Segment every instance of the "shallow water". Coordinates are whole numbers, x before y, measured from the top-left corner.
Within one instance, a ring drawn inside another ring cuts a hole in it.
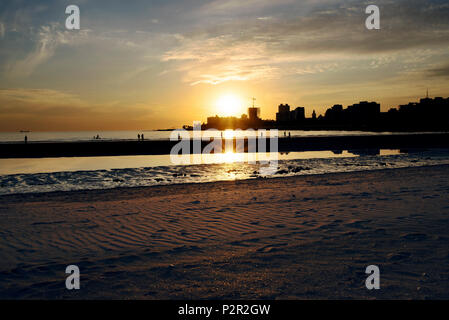
[[[209,155],[205,158],[197,158],[191,157],[192,164],[184,165],[172,165],[169,155],[155,156],[133,156],[77,158],[17,159],[0,159],[0,194],[9,194],[60,191],[100,189],[107,189],[119,187],[131,187],[186,183],[192,183],[301,175],[319,174],[420,166],[449,164],[449,150],[445,149],[403,151],[397,150],[386,150],[330,151],[279,153],[277,163],[273,174],[266,175],[263,170],[268,164],[259,161],[266,159],[267,154],[257,154],[258,161],[251,163],[245,162],[247,154],[232,154]]]

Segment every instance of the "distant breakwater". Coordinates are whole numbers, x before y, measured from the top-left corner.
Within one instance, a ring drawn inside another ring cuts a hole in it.
[[[0,143],[0,158],[32,158],[55,157],[75,157],[108,156],[153,155],[169,154],[178,141],[160,140],[130,141],[100,141],[66,142],[34,142]],[[334,151],[356,149],[396,149],[419,148],[449,148],[449,133],[432,133],[426,134],[416,133],[418,134],[362,136],[337,136],[315,137],[279,137],[277,151],[282,152],[330,150]],[[201,150],[211,142],[207,141],[201,141]],[[248,139],[244,139],[245,152],[247,151]],[[274,151],[269,149],[271,144],[266,142],[267,152]],[[227,140],[223,138],[223,147]],[[235,137],[233,143],[235,149]]]

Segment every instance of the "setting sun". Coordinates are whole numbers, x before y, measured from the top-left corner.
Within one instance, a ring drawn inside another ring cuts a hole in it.
[[[237,96],[233,94],[227,94],[219,97],[219,98],[216,102],[216,107],[217,113],[218,113],[223,116],[240,116],[241,113],[243,113],[243,108],[242,110],[243,105],[242,100]]]

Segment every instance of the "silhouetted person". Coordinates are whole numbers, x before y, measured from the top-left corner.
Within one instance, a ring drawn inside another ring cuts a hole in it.
[[[143,142],[144,138],[144,134],[141,134],[141,139]]]
[[[24,139],[24,143],[27,144],[28,139],[26,135],[25,135]]]
[[[139,133],[138,136],[138,141],[140,141],[141,137]]]
[[[96,138],[97,140],[100,139],[100,136],[97,134]]]
[[[291,138],[291,132],[289,132],[288,135],[289,138]]]

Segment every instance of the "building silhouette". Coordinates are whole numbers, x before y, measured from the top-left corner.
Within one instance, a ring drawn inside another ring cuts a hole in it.
[[[261,120],[260,115],[260,108],[252,107],[248,108],[248,115],[244,114],[240,118],[234,117],[207,117],[207,124],[203,124],[203,129],[214,128],[219,130],[232,129],[268,129],[273,128],[297,130],[354,130],[377,131],[449,131],[449,98],[436,97],[432,99],[427,96],[418,101],[392,108],[387,112],[381,112],[380,103],[364,101],[350,105],[345,108],[340,104],[336,104],[326,110],[325,115],[317,115],[314,109],[311,118],[305,118],[305,108],[299,106],[292,111],[289,104],[279,104],[275,120]]]
[[[325,114],[324,119],[320,119],[329,125],[350,126],[355,126],[359,127],[364,126],[369,126],[375,124],[379,121],[380,115],[380,103],[363,101],[356,104],[351,105],[344,109],[342,105],[338,104],[328,109]]]
[[[276,122],[278,123],[282,123],[299,122],[304,121],[305,117],[305,108],[301,107],[297,107],[294,111],[290,111],[290,106],[287,104],[280,104],[278,107],[278,111],[276,114]]]
[[[435,97],[434,99],[427,97],[422,99],[418,102],[411,102],[405,105],[400,105],[397,109],[393,108],[388,111],[384,117],[384,121],[390,126],[394,125],[405,130],[408,128],[419,130],[448,130],[449,126],[449,98]]]
[[[254,106],[254,101],[253,106],[248,108],[248,114],[242,114],[240,118],[236,117],[220,117],[216,115],[215,117],[207,117],[207,123],[202,126],[203,129],[215,129],[219,130],[234,129],[246,129],[251,128],[255,129],[262,128],[271,128],[275,127],[274,121],[270,120],[262,120],[260,117],[260,108]],[[253,101],[255,100],[253,97]]]
[[[249,107],[251,108],[248,108],[248,116],[250,121],[255,121],[260,120],[260,108],[253,107]]]

